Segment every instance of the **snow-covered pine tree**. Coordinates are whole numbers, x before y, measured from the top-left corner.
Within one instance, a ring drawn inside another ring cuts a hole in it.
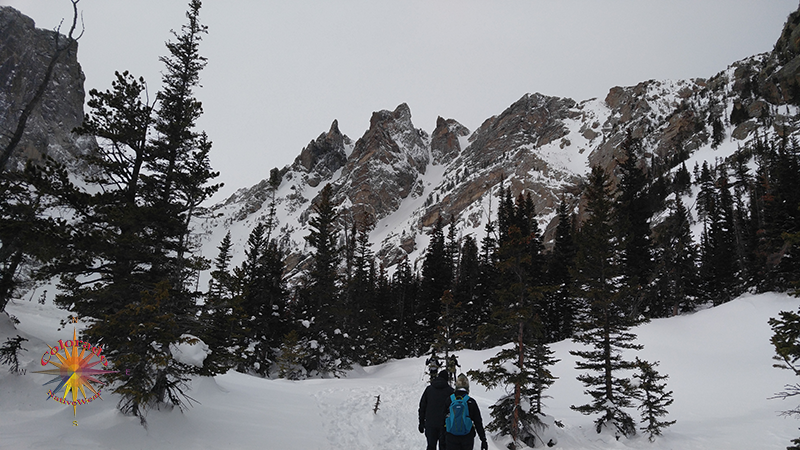
[[[656,317],[663,317],[693,310],[696,304],[698,284],[697,267],[697,247],[692,238],[687,211],[679,195],[673,202],[673,208],[670,214],[656,229],[655,249],[656,261],[650,288],[648,294],[652,297],[649,303],[651,307],[651,316]]]
[[[186,394],[188,376],[200,369],[178,362],[172,352],[173,345],[193,340],[189,335],[199,333],[197,297],[189,278],[206,264],[203,259],[192,254],[189,223],[199,204],[215,192],[220,186],[207,184],[218,174],[210,170],[208,157],[211,145],[204,133],[195,131],[195,124],[202,111],[201,103],[193,95],[206,60],[197,52],[206,27],[199,22],[200,0],[191,0],[187,14],[188,22],[167,46],[169,54],[160,59],[166,66],[157,109],[147,102],[145,82],[126,73],[118,74],[110,92],[91,91],[90,110],[82,131],[98,136],[104,144],[89,160],[94,169],[86,183],[95,187],[94,191],[65,197],[75,209],[73,232],[63,257],[53,261],[53,271],[61,275],[63,293],[56,301],[88,322],[84,337],[105,350],[112,361],[127,371],[107,375],[115,383],[114,392],[121,395],[119,406],[122,412],[137,416],[144,425],[147,410],[163,405],[183,408],[193,400]]]
[[[501,435],[510,435],[516,447],[520,441],[530,446],[534,445],[545,425],[542,420],[544,391],[556,380],[548,368],[557,362],[546,344],[544,326],[537,312],[541,310],[544,302],[544,265],[541,240],[531,197],[520,194],[515,204],[506,202],[501,214],[503,220],[497,220],[509,229],[500,231],[501,241],[496,255],[499,279],[496,304],[492,316],[492,322],[483,328],[482,334],[494,334],[506,342],[511,341],[514,347],[502,349],[496,356],[485,361],[486,370],[469,372],[478,383],[490,388],[505,386],[509,394],[500,398],[490,409],[493,418],[486,428]],[[509,190],[502,194],[507,201],[510,197]]]
[[[648,181],[646,175],[639,166],[639,156],[644,152],[640,139],[633,137],[629,132],[621,147],[626,158],[618,166],[620,174],[614,211],[615,217],[622,280],[621,285],[625,287],[622,294],[631,314],[636,315],[643,314],[650,316],[653,307],[647,303],[646,289],[649,283],[654,262],[652,252],[650,221],[653,213],[651,202],[647,189]]]
[[[570,271],[574,269],[574,265],[576,250],[573,236],[574,220],[566,202],[562,201],[558,208],[558,223],[554,240],[554,246],[548,257],[548,267],[547,271],[548,283],[553,289],[545,294],[550,327],[547,338],[550,343],[570,338],[573,334],[576,309],[574,294],[572,287],[572,278]]]
[[[635,362],[638,372],[632,376],[637,379],[640,404],[638,408],[641,412],[641,430],[648,435],[649,442],[654,442],[657,436],[661,435],[664,428],[672,425],[677,422],[662,420],[668,413],[666,408],[673,403],[672,391],[665,391],[666,383],[661,382],[667,379],[669,375],[660,375],[656,369],[658,362],[653,363],[637,358]]]
[[[459,315],[454,319],[453,334],[464,347],[475,348],[477,329],[476,320],[480,321],[482,312],[477,297],[477,288],[480,278],[479,250],[474,236],[468,235],[462,239],[463,243],[459,252],[460,257],[457,266],[453,288],[454,303],[460,305]]]
[[[346,349],[349,358],[363,365],[380,364],[387,359],[383,322],[379,314],[384,307],[388,307],[385,300],[376,294],[378,286],[375,259],[369,240],[370,225],[356,224],[354,231],[354,248],[352,254],[352,274],[346,284],[344,292],[344,301],[347,305],[347,317],[341,328],[351,335],[351,343]]]
[[[232,275],[229,268],[232,244],[229,231],[221,242],[218,248],[219,252],[214,261],[209,288],[200,318],[202,332],[200,336],[204,343],[208,344],[210,352],[203,363],[202,375],[213,375],[225,372],[236,365],[240,354],[234,343],[234,337],[240,326],[234,306],[235,279]]]
[[[283,270],[283,255],[274,240],[269,240],[269,221],[258,223],[253,229],[248,239],[245,251],[245,260],[234,271],[237,290],[230,302],[233,317],[236,325],[232,331],[233,339],[232,343],[239,355],[238,370],[245,372],[252,371],[262,376],[267,376],[274,359],[274,351],[280,344],[284,335],[288,330],[284,323],[286,292]]]
[[[778,318],[771,318],[768,322],[774,333],[770,339],[776,353],[773,359],[777,362],[774,367],[793,371],[796,376],[800,377],[800,342],[800,311],[781,311]],[[800,383],[784,386],[785,390],[776,394],[773,398],[785,399],[800,395]],[[800,417],[800,405],[789,410],[783,411],[781,415]],[[793,445],[786,448],[790,450],[800,450],[800,437],[791,441]]]
[[[541,340],[531,342],[523,337],[523,342],[516,342],[515,346],[501,350],[498,354],[484,362],[486,370],[472,370],[468,373],[476,382],[490,389],[503,385],[509,393],[501,397],[490,408],[491,421],[485,426],[488,430],[503,436],[511,436],[516,446],[521,441],[531,447],[535,447],[537,441],[542,442],[540,435],[546,425],[541,418],[545,415],[543,409],[543,399],[547,397],[544,393],[557,379],[549,368],[559,361],[552,357],[553,351]]]
[[[592,402],[571,408],[586,415],[601,414],[595,423],[598,434],[605,428],[612,428],[615,433],[630,436],[636,433],[634,421],[625,409],[631,406],[634,392],[629,378],[621,377],[618,373],[635,368],[635,362],[623,360],[622,351],[630,349],[639,350],[642,346],[634,343],[636,336],[628,330],[635,323],[630,318],[626,307],[620,301],[620,288],[618,284],[621,269],[619,265],[614,229],[613,199],[608,176],[602,168],[595,166],[591,172],[585,195],[589,216],[580,229],[577,242],[578,246],[576,261],[576,293],[585,303],[574,340],[589,347],[587,350],[578,350],[569,352],[582,359],[576,362],[576,369],[589,371],[578,376],[578,380],[584,383]]]
[[[492,312],[496,298],[495,294],[499,285],[499,277],[496,263],[497,247],[495,228],[496,223],[490,220],[485,227],[485,234],[482,240],[478,263],[479,272],[475,292],[473,312],[473,321],[475,329],[476,348],[483,349],[503,344],[502,337],[489,332]]]
[[[333,202],[333,187],[327,183],[320,192],[319,199],[313,207],[314,216],[309,219],[310,233],[305,239],[314,250],[311,256],[312,262],[300,289],[302,308],[299,319],[309,326],[301,330],[301,338],[309,348],[309,353],[303,364],[310,374],[332,374],[337,376],[351,365],[345,354],[345,347],[349,345],[348,339],[340,327],[347,313],[340,301],[341,293],[341,284],[339,272],[341,260],[341,249],[338,242],[339,226],[337,222],[338,211]]]
[[[9,372],[19,375],[24,374],[24,370],[20,370],[19,354],[24,351],[28,351],[22,347],[22,341],[27,341],[29,340],[19,335],[13,338],[7,338],[5,343],[0,348],[0,364],[9,365]]]
[[[418,302],[419,280],[413,271],[407,259],[403,259],[398,265],[390,281],[389,286],[391,295],[392,313],[396,319],[392,319],[386,330],[390,355],[395,358],[401,358],[411,356],[419,356],[422,351],[430,348],[430,341],[423,341],[420,335],[416,332],[421,316]]]
[[[448,253],[447,243],[444,232],[444,219],[439,215],[430,233],[430,242],[425,253],[425,258],[422,265],[419,298],[419,309],[422,321],[416,327],[424,348],[417,349],[419,354],[426,352],[434,339],[442,312],[441,303],[442,296],[445,291],[451,289],[453,278],[452,258]]]

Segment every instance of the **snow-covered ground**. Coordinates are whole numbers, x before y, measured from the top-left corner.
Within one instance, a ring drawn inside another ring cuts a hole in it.
[[[425,384],[423,358],[394,361],[380,366],[355,369],[346,378],[298,381],[266,380],[232,372],[218,377],[193,379],[191,395],[200,403],[185,411],[150,411],[147,430],[139,425],[138,419],[121,415],[115,408],[119,397],[105,392],[102,400],[79,406],[74,418],[72,408],[46,399],[46,375],[31,373],[40,369],[39,358],[48,345],[72,336],[71,325],[59,331],[59,321],[67,317],[64,311],[26,299],[9,305],[8,311],[22,321],[14,331],[4,315],[0,319],[0,342],[19,333],[29,339],[22,359],[27,375],[11,375],[4,366],[0,375],[0,449],[244,449],[297,450],[326,449],[357,450],[424,448],[424,437],[417,432],[417,406]],[[568,409],[587,402],[583,386],[575,379],[574,358],[567,352],[577,346],[569,340],[552,345],[560,361],[553,369],[559,379],[548,392],[547,413],[564,424],[564,428],[550,428],[547,433],[557,439],[556,449],[672,449],[691,450],[782,449],[800,433],[798,420],[779,416],[779,411],[796,407],[798,402],[768,399],[795,379],[790,372],[773,368],[768,320],[782,310],[797,310],[798,299],[780,294],[746,295],[724,305],[684,316],[653,321],[636,329],[644,349],[636,354],[649,361],[660,361],[659,372],[670,376],[667,382],[675,400],[668,419],[677,421],[653,445],[642,435],[617,441],[611,435],[594,433],[592,419]],[[462,370],[477,369],[497,350],[459,352]],[[473,383],[472,392],[488,422],[490,405],[503,393],[499,390],[488,391]],[[490,441],[489,449],[504,449],[503,441]],[[372,412],[379,394],[379,411]]]

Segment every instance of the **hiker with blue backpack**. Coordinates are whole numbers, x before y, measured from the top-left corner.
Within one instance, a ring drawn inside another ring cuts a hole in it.
[[[442,370],[431,382],[426,388],[421,398],[419,406],[419,432],[424,433],[427,439],[427,445],[426,450],[436,450],[437,442],[440,450],[445,450],[445,428],[444,430],[446,403],[454,390],[449,384],[449,374],[446,370]]]
[[[469,381],[464,374],[460,374],[456,381],[456,389],[448,398],[446,402],[445,432],[445,449],[450,450],[472,450],[476,433],[481,438],[481,450],[488,450],[488,444],[479,408],[475,400],[469,396]]]

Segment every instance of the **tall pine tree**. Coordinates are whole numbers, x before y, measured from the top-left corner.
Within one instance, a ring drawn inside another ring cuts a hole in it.
[[[586,371],[577,377],[586,387],[591,400],[588,404],[570,407],[586,415],[600,414],[595,423],[597,432],[610,427],[615,433],[627,436],[634,435],[636,430],[633,418],[624,410],[631,405],[634,392],[629,378],[624,377],[624,371],[634,368],[634,363],[623,358],[622,351],[629,349],[640,349],[641,345],[633,344],[636,336],[628,331],[633,322],[629,317],[627,305],[621,301],[621,289],[619,280],[622,270],[618,257],[617,243],[615,239],[613,201],[608,175],[602,168],[594,166],[585,192],[587,212],[589,216],[580,229],[576,262],[576,287],[585,304],[575,341],[589,348],[585,350],[578,350],[569,352],[581,359],[576,362],[576,369]]]
[[[121,395],[120,410],[139,417],[144,425],[147,410],[162,404],[184,407],[191,400],[186,393],[187,376],[200,369],[178,362],[173,353],[175,344],[193,341],[192,335],[199,334],[197,316],[197,294],[189,283],[191,274],[203,266],[203,259],[192,255],[189,224],[197,206],[220,187],[208,184],[217,174],[210,169],[208,156],[211,146],[205,135],[194,130],[195,122],[202,110],[193,93],[206,60],[198,54],[198,45],[207,28],[199,23],[200,1],[192,0],[187,13],[188,22],[167,46],[169,54],[161,59],[166,65],[158,109],[148,103],[144,81],[119,73],[111,90],[103,93],[91,91],[90,111],[83,130],[100,138],[104,145],[90,160],[95,169],[86,183],[97,187],[93,192],[74,195],[67,199],[75,208],[75,225],[69,248],[64,257],[54,263],[55,270],[62,275],[62,294],[56,302],[89,322],[84,337],[105,349],[109,359],[127,370],[108,376],[114,383],[114,392]]]
[[[309,353],[304,365],[310,374],[329,374],[338,375],[350,366],[350,362],[346,357],[346,347],[351,344],[348,340],[348,336],[340,325],[345,322],[349,312],[341,302],[341,283],[340,276],[341,250],[338,237],[339,230],[337,209],[333,202],[333,189],[329,183],[321,191],[317,202],[313,208],[315,215],[309,221],[310,233],[305,239],[314,250],[311,256],[311,264],[300,291],[302,305],[301,318],[307,326],[304,332]]]
[[[504,218],[498,222],[509,228],[499,231],[503,238],[497,252],[497,266],[500,286],[496,292],[497,302],[493,311],[491,323],[483,327],[482,332],[514,343],[513,347],[501,350],[496,356],[485,361],[487,370],[470,372],[476,381],[491,389],[503,384],[510,393],[502,397],[490,408],[493,419],[488,429],[513,437],[514,443],[523,442],[532,447],[545,425],[542,420],[544,391],[556,380],[548,368],[556,362],[547,346],[542,315],[545,289],[544,264],[541,240],[531,197],[520,194],[515,203],[503,210]],[[503,198],[510,199],[510,193],[506,191]],[[514,366],[513,370],[508,369],[510,365]]]

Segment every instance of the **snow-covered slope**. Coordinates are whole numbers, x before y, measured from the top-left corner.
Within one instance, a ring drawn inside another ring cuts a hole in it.
[[[354,370],[342,379],[320,379],[300,381],[268,380],[232,372],[213,378],[193,379],[191,395],[199,403],[187,411],[150,411],[147,429],[140,426],[136,418],[122,416],[115,408],[118,397],[106,392],[102,401],[79,407],[75,418],[71,408],[46,399],[45,376],[37,373],[40,355],[59,339],[72,336],[71,329],[58,330],[66,312],[31,300],[9,304],[9,312],[23,320],[15,332],[4,315],[0,321],[0,342],[19,333],[29,339],[22,360],[26,376],[0,372],[0,449],[188,449],[357,450],[422,448],[425,438],[417,432],[417,406],[425,384],[423,358],[410,359]],[[611,435],[594,433],[591,417],[579,415],[568,407],[585,403],[584,388],[575,378],[574,359],[568,352],[577,345],[566,340],[551,346],[560,360],[553,369],[559,379],[548,392],[546,413],[564,424],[564,428],[551,427],[546,434],[558,442],[554,449],[619,449],[744,450],[785,448],[791,439],[800,436],[799,421],[778,416],[779,411],[796,407],[794,402],[768,399],[786,384],[797,382],[789,371],[772,368],[769,320],[783,310],[797,310],[798,299],[781,294],[746,295],[726,304],[687,315],[653,321],[635,329],[645,348],[636,354],[645,360],[660,361],[659,372],[670,375],[667,383],[675,398],[668,419],[678,421],[651,445],[643,435],[617,441]],[[472,391],[486,419],[490,418],[488,407],[503,393],[501,389],[487,391],[473,382]],[[482,368],[482,362],[497,350],[459,352],[462,371]],[[505,441],[490,441],[489,449],[505,449]],[[379,411],[372,412],[379,394]]]

